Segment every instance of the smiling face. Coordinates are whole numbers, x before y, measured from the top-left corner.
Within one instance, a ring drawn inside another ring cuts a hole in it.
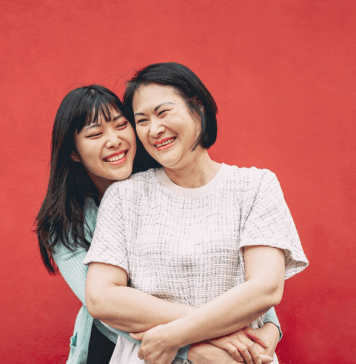
[[[75,135],[75,140],[76,152],[73,152],[72,159],[83,164],[94,183],[100,190],[100,186],[106,186],[113,181],[127,179],[132,172],[133,162],[136,151],[136,139],[134,131],[131,125],[121,112],[113,108],[111,110],[111,121],[108,122],[100,115],[97,122],[83,127],[81,131]]]
[[[203,150],[199,145],[192,153],[193,148],[201,130],[201,121],[198,115],[190,110],[182,96],[180,96],[174,87],[154,84],[140,86],[134,95],[132,105],[135,116],[136,130],[139,138],[150,155],[163,166],[170,169],[176,169],[183,168],[194,161]]]

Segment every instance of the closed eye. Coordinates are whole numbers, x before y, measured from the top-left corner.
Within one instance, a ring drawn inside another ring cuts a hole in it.
[[[121,130],[126,128],[126,127],[128,123],[128,122],[126,119],[125,121],[117,125],[116,128]]]
[[[101,133],[95,133],[97,134],[92,134],[87,136],[87,138],[93,138],[94,139],[99,137],[103,134]]]
[[[149,120],[147,119],[138,119],[136,122],[136,124],[140,124],[141,123],[146,122]]]
[[[170,110],[163,110],[159,112],[158,115],[158,116],[162,116],[161,115],[164,116],[165,116],[164,113]],[[163,114],[164,115],[162,115],[162,114]]]

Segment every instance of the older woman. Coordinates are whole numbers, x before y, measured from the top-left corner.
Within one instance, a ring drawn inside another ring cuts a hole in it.
[[[122,330],[136,332],[146,330],[147,325],[153,328],[135,338],[143,338],[141,348],[122,340],[118,343],[115,355],[119,364],[127,354],[126,363],[135,363],[134,352],[147,363],[171,364],[180,346],[207,340],[228,351],[239,361],[238,351],[243,354],[246,363],[262,363],[257,350],[246,351],[246,347],[236,334],[229,335],[249,325],[255,328],[263,326],[263,313],[280,302],[283,292],[284,280],[303,270],[307,264],[296,230],[277,179],[269,170],[239,168],[218,163],[210,159],[207,149],[216,141],[216,105],[211,95],[196,75],[184,66],[172,63],[150,65],[141,71],[130,81],[125,94],[125,104],[132,107],[138,136],[145,148],[163,167],[137,174],[123,182],[114,184],[107,190],[100,207],[96,229],[85,263],[91,263],[88,272],[86,297],[89,311],[94,317],[107,320],[110,309],[106,303],[110,297],[116,297],[120,316],[114,323]],[[147,316],[147,311],[156,304],[158,298],[192,307],[187,314],[163,325],[159,315]],[[145,292],[152,296],[141,296]]]

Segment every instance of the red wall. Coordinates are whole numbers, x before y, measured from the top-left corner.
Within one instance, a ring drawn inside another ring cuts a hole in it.
[[[2,0],[0,15],[0,60],[1,84],[0,99],[1,197],[0,212],[1,216],[0,347],[1,363],[64,363],[76,313],[80,305],[61,277],[49,277],[41,263],[32,224],[45,193],[47,183],[51,127],[60,101],[68,91],[83,84],[100,83],[122,94],[124,82],[135,69],[154,62],[173,61],[185,64],[197,73],[215,97],[219,108],[219,137],[210,154],[219,161],[240,166],[256,166],[270,169],[278,175],[300,234],[304,249],[311,263],[306,271],[287,282],[283,301],[277,309],[285,335],[278,349],[281,364],[355,363],[355,242],[354,218],[356,174],[354,164],[356,155],[355,64],[356,3],[352,0],[268,0],[264,1],[212,0],[99,1],[89,0]]]

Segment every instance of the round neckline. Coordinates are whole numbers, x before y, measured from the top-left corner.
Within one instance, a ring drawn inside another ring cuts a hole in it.
[[[179,196],[187,198],[196,198],[203,197],[209,194],[214,190],[216,186],[226,173],[227,168],[226,164],[222,163],[220,169],[212,179],[205,185],[201,187],[193,188],[186,188],[179,186],[170,180],[170,179],[166,174],[163,167],[155,170],[156,177],[162,186],[171,192]]]

